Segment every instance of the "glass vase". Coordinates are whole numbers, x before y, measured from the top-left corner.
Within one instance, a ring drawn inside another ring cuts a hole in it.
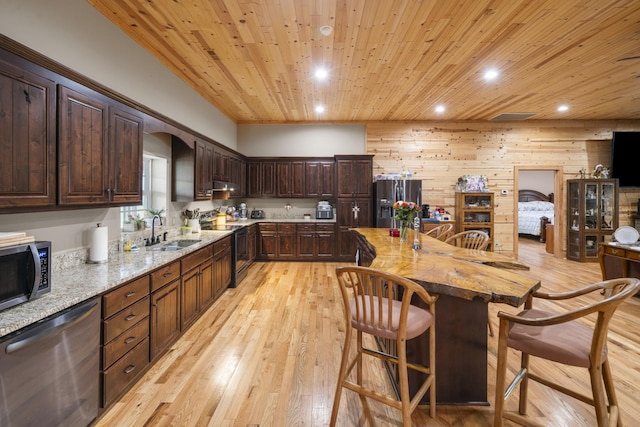
[[[409,227],[409,221],[400,220],[400,241],[402,242],[406,242],[407,240],[408,231]]]

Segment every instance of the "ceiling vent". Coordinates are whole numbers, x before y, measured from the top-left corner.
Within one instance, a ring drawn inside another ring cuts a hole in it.
[[[525,120],[539,113],[502,113],[489,119],[491,121],[510,121]]]

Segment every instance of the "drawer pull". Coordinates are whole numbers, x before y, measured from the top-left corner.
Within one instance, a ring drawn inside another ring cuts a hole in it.
[[[130,292],[126,294],[125,297],[128,298],[129,298],[135,295],[137,293],[135,292]]]
[[[125,319],[125,321],[129,321],[137,317],[133,312],[132,314],[128,315]]]
[[[131,364],[124,369],[124,373],[127,374],[131,373],[132,372],[136,369],[136,365],[135,364]]]
[[[164,277],[168,277],[172,275],[173,274],[169,271],[168,271],[164,273],[163,276]]]
[[[130,337],[128,337],[124,342],[125,344],[129,344],[135,341],[136,337],[134,336]]]

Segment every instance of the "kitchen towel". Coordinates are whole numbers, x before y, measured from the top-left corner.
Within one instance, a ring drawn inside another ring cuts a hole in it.
[[[91,230],[90,243],[90,253],[88,263],[103,263],[108,261],[108,227],[97,224],[97,227]]]

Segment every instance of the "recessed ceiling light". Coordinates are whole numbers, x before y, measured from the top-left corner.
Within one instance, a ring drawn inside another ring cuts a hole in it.
[[[560,105],[557,109],[558,112],[564,112],[568,111],[569,107],[566,105]]]
[[[322,105],[317,105],[315,108],[315,112],[318,113],[324,113],[325,111],[325,107]]]
[[[435,108],[435,112],[439,114],[440,114],[444,113],[446,109],[445,108],[443,105],[437,105]]]
[[[497,78],[499,74],[497,70],[495,69],[490,69],[486,71],[485,70],[484,76],[485,80],[494,80]]]
[[[333,31],[333,27],[329,25],[324,25],[319,28],[320,33],[325,36],[329,36],[332,32]]]
[[[328,76],[328,72],[326,69],[322,68],[318,68],[315,72],[315,77],[318,79],[323,80],[327,78]]]

